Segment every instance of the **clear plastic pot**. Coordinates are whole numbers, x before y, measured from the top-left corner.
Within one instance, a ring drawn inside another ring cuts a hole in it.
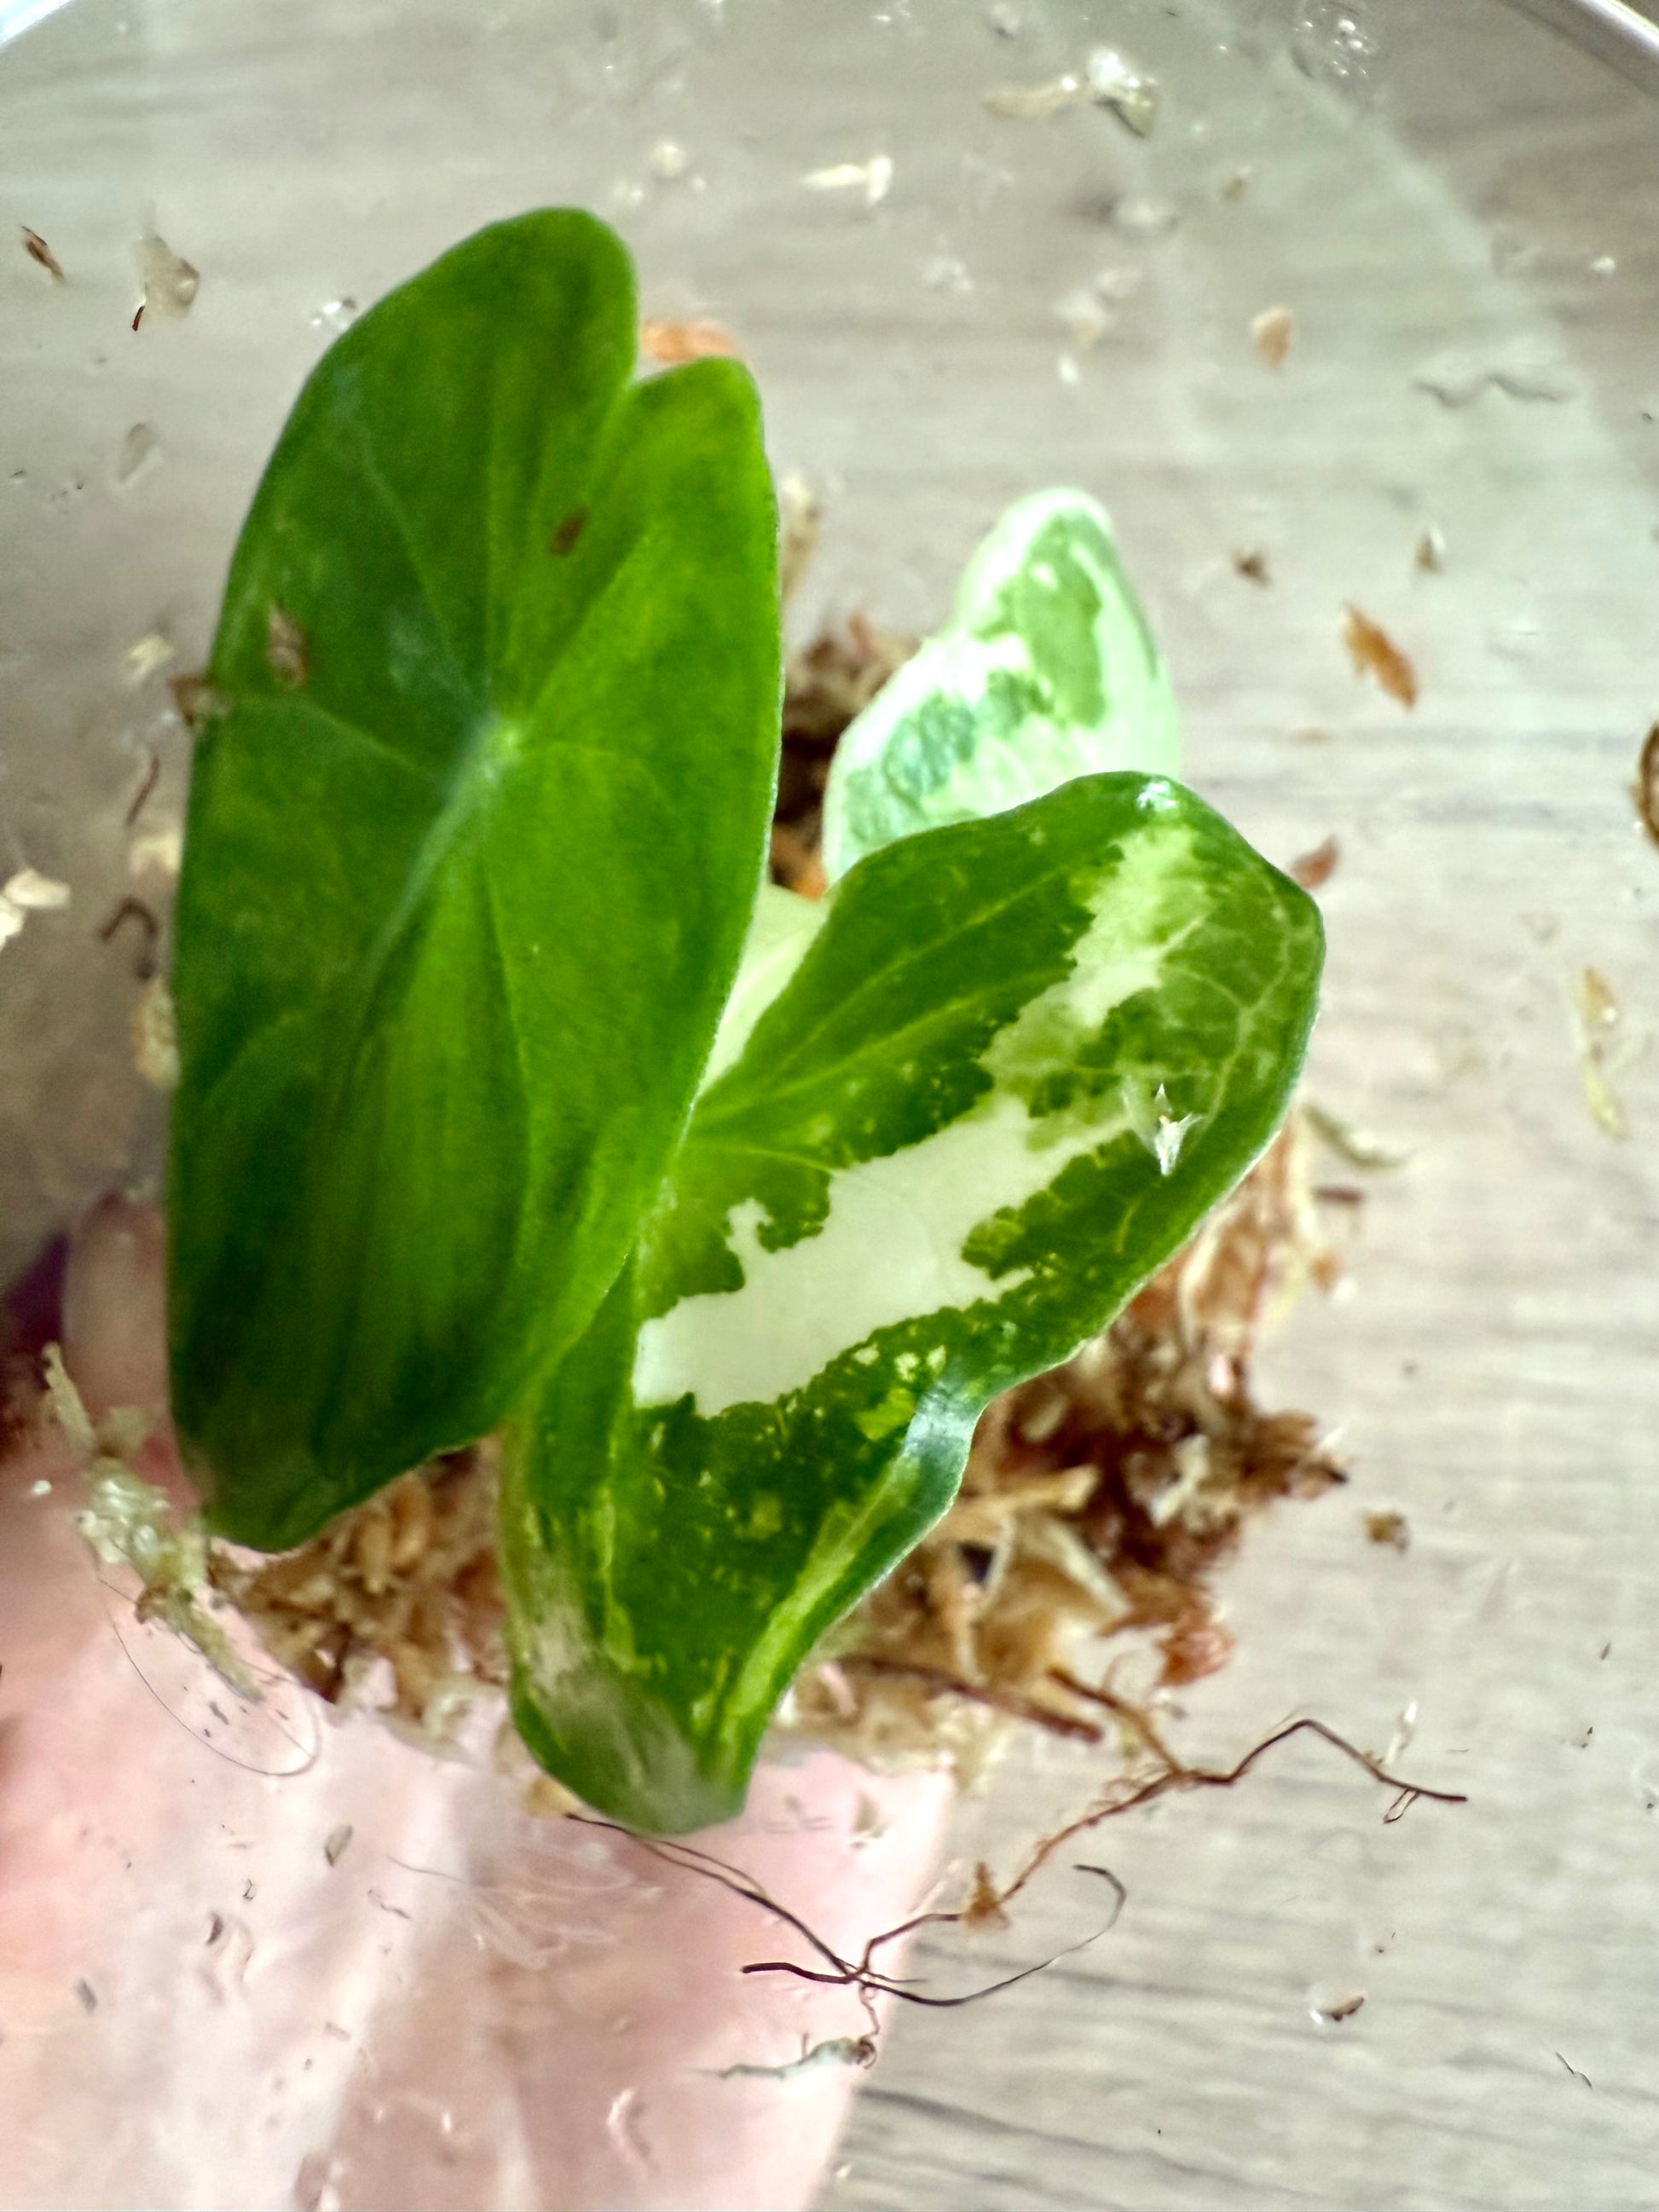
[[[760,377],[775,458],[821,491],[828,525],[799,619],[854,606],[926,628],[976,537],[1018,492],[1074,481],[1107,499],[1176,672],[1193,781],[1280,861],[1337,836],[1328,985],[1310,1087],[1405,1164],[1333,1173],[1363,1188],[1343,1295],[1304,1308],[1273,1352],[1274,1385],[1341,1428],[1350,1490],[1259,1530],[1229,1587],[1237,1662],[1188,1699],[1187,1741],[1221,1756],[1304,1709],[1470,1799],[1400,1817],[1316,1749],[1109,1833],[1131,1902],[1109,1937],[986,2006],[905,2020],[860,2107],[829,2203],[1448,2205],[1650,2202],[1659,1553],[1655,850],[1630,793],[1659,698],[1659,32],[1634,9],[1496,0],[1077,0],[442,5],[388,0],[78,0],[1,11],[0,200],[64,270],[0,246],[0,861],[70,887],[0,949],[0,1237],[9,1275],[112,1182],[154,1192],[165,1104],[133,1069],[129,1033],[151,909],[161,923],[190,750],[165,684],[203,657],[227,553],[260,463],[304,371],[353,310],[481,221],[538,203],[580,202],[617,222],[639,257],[648,313],[718,319]],[[52,1804],[0,1801],[0,1853],[25,1854],[38,1955],[0,1969],[1,2196],[58,2203],[622,2202],[568,2164],[569,2198],[526,2148],[564,2051],[601,2032],[576,1996],[586,1954],[503,1961],[439,1895],[444,1873],[488,1888],[524,1841],[481,1777],[431,1778],[381,1736],[324,1730],[320,1764],[278,1781],[228,1768],[184,1678],[139,1681],[63,1515],[9,1470],[0,1510],[36,1550],[30,1632],[5,1619],[0,1754],[55,1726]],[[635,2074],[569,2096],[662,2202],[726,2202]],[[1004,1856],[1093,1776],[1045,1743],[973,1810],[961,1847]],[[1012,1966],[1087,1932],[1063,1886],[982,1954]],[[1413,708],[1355,671],[1343,641],[1352,606],[1410,655]],[[677,2089],[753,2099],[775,2138],[825,2082],[714,2084],[684,2069]],[[1157,83],[1157,107],[1091,98],[1090,55],[1109,47]],[[134,332],[147,230],[200,273],[185,314],[152,255],[152,307]],[[1403,1514],[1408,1552],[1367,1542],[1365,1512]],[[1281,308],[1289,349],[1272,366],[1258,319]],[[357,1836],[331,1872],[321,1839],[348,1820]],[[836,1781],[844,1850],[862,1784]],[[442,1869],[391,1883],[386,1854]],[[99,1668],[97,1729],[75,1702]]]

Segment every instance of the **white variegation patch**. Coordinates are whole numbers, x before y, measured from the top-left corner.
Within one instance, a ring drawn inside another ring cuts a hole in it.
[[[1055,1014],[1063,1014],[1074,1032],[1097,1033],[1114,1007],[1161,982],[1170,952],[1200,928],[1205,915],[1189,833],[1175,811],[1174,787],[1160,778],[1145,786],[1137,803],[1157,823],[1122,847],[1116,867],[1103,876],[1087,901],[1091,921],[1073,945],[1068,973],[1032,1000],[993,1040],[986,1064],[1000,1079],[1021,1070],[1028,1049],[1034,1048],[1052,1066]],[[1035,823],[1030,832],[1035,842],[1043,832]]]
[[[740,1403],[770,1402],[811,1382],[831,1361],[888,1327],[1006,1296],[1029,1278],[1023,1269],[993,1277],[963,1256],[972,1233],[997,1212],[1024,1207],[1071,1164],[1128,1132],[1145,1141],[1167,1174],[1165,1147],[1185,1133],[1127,1080],[1088,1118],[1031,1116],[1020,1094],[1050,1069],[1071,1064],[1079,1037],[1097,1032],[1115,1006],[1160,983],[1173,951],[1201,924],[1202,908],[1188,895],[1188,830],[1173,815],[1124,848],[1120,866],[1102,874],[1067,973],[1030,1000],[993,1038],[981,1061],[994,1085],[968,1113],[919,1142],[831,1174],[827,1217],[817,1232],[777,1251],[760,1241],[768,1214],[757,1199],[736,1206],[728,1222],[728,1246],[743,1268],[741,1289],[691,1295],[640,1329],[632,1378],[636,1406],[664,1406],[690,1395],[699,1415],[709,1419]]]
[[[988,1104],[904,1151],[844,1170],[830,1176],[829,1215],[818,1234],[772,1252],[758,1242],[765,1211],[753,1200],[733,1209],[729,1242],[744,1272],[741,1290],[690,1296],[641,1329],[632,1379],[635,1402],[651,1406],[693,1395],[698,1413],[709,1419],[738,1403],[772,1401],[809,1382],[832,1359],[882,1328],[945,1308],[961,1308],[1012,1288],[1012,1276],[997,1281],[961,1257],[963,1244],[988,1212],[987,1193],[995,1189],[1000,1204],[1020,1204],[1051,1182],[1063,1162],[1059,1151],[1034,1152],[1027,1140],[1031,1124],[1019,1099],[997,1091]],[[1098,1144],[1101,1133],[1092,1128],[1079,1133],[1065,1150],[1068,1158]]]
[[[1168,672],[1115,558],[1102,558],[1099,544],[1112,544],[1111,519],[1099,504],[1079,490],[1058,489],[1033,494],[1006,510],[964,570],[951,622],[895,674],[843,734],[824,796],[823,862],[832,882],[876,847],[923,826],[985,817],[1010,810],[1083,775],[1123,770],[1172,774],[1179,766],[1179,727]],[[1066,533],[1067,554],[1088,574],[1101,602],[1091,642],[1105,705],[1099,717],[1084,722],[1032,711],[1009,737],[985,706],[996,676],[1039,676],[1037,646],[1025,632],[1001,627],[1008,590],[1023,574],[1052,587],[1055,572],[1033,549],[1055,526]],[[979,727],[971,751],[935,781],[914,735],[916,713],[935,700],[967,711]],[[853,795],[862,784],[865,806],[884,765],[894,793],[890,818],[874,828]]]

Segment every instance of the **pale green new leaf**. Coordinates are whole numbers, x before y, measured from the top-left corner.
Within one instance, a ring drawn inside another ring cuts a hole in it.
[[[733,1810],[775,1703],[818,1637],[943,1511],[958,1480],[975,1418],[993,1394],[1067,1357],[1183,1239],[1264,1146],[1284,1109],[1311,1024],[1322,939],[1316,908],[1194,796],[1166,781],[1121,775],[1081,779],[1013,812],[902,840],[866,860],[833,891],[823,925],[769,923],[773,999],[757,956],[756,1004],[735,1012],[661,1199],[592,1328],[555,1368],[508,1434],[501,1531],[519,1727],[540,1759],[591,1802],[643,1827],[685,1829]]]
[[[826,873],[833,882],[867,854],[914,831],[1008,810],[1084,774],[1125,770],[1174,775],[1180,766],[1178,724],[1168,670],[1121,563],[1106,511],[1083,492],[1062,489],[1033,494],[1008,509],[969,562],[950,623],[898,671],[843,734],[832,763],[824,798],[823,844]]]
[[[173,978],[182,1055],[168,1188],[173,1411],[221,1531],[266,1549],[290,1546],[403,1470],[495,1426],[542,1364],[586,1326],[628,1251],[684,1123],[733,973],[760,870],[775,771],[779,678],[774,514],[753,385],[735,362],[708,361],[637,385],[633,273],[618,240],[591,216],[540,212],[483,230],[373,308],[330,349],[306,386],[264,473],[235,554],[210,673],[218,708],[198,742]]]

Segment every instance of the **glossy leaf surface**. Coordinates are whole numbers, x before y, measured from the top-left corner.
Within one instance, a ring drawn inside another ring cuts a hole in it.
[[[933,1522],[952,1497],[977,1413],[994,1394],[1066,1358],[1188,1234],[1266,1144],[1287,1101],[1312,1018],[1322,940],[1314,905],[1194,796],[1163,779],[1121,775],[1080,779],[1013,812],[902,840],[865,860],[832,893],[824,919],[773,934],[778,994],[734,1018],[641,1244],[588,1331],[556,1365],[508,1436],[502,1526],[519,1726],[539,1759],[591,1802],[647,1828],[690,1828],[733,1809],[775,1704],[820,1634]]]
[[[538,1367],[586,1327],[629,1249],[684,1121],[735,968],[759,875],[775,770],[779,673],[774,510],[752,385],[738,364],[713,360],[635,384],[635,303],[628,257],[605,227],[577,212],[540,212],[482,231],[380,303],[336,343],[309,379],[265,471],[235,554],[210,672],[218,711],[198,742],[173,972],[182,1064],[170,1168],[170,1311],[174,1415],[222,1532],[267,1549],[291,1545],[404,1469],[498,1425]]]

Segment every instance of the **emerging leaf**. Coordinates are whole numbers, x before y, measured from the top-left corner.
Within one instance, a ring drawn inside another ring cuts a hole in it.
[[[1179,768],[1179,726],[1166,666],[1121,562],[1106,512],[1081,491],[1051,490],[1024,498],[1004,514],[965,570],[951,622],[899,671],[845,732],[832,764],[824,799],[823,841],[826,873],[833,882],[866,854],[913,831],[1011,809],[1083,774],[1122,770],[1173,775]]]
[[[734,1808],[775,1702],[817,1638],[939,1516],[958,1481],[975,1416],[994,1394],[1068,1357],[1183,1239],[1262,1148],[1284,1109],[1312,1020],[1322,940],[1316,907],[1194,797],[1164,780],[1124,774],[1082,778],[1013,812],[906,839],[868,858],[833,892],[823,926],[768,927],[777,996],[735,1017],[646,1233],[587,1333],[551,1370],[507,1437],[501,1537],[520,1729],[539,1759],[587,1800],[640,1826],[683,1830]]]
[[[775,769],[779,686],[775,518],[752,385],[735,362],[710,360],[632,386],[636,324],[631,269],[615,236],[586,215],[545,211],[486,228],[381,302],[334,344],[305,386],[258,489],[234,561],[209,679],[221,708],[198,741],[173,970],[182,1072],[173,1122],[169,1205],[173,1407],[221,1531],[266,1549],[290,1546],[410,1465],[497,1425],[538,1368],[586,1328],[626,1255],[685,1120],[735,968],[760,869]]]

